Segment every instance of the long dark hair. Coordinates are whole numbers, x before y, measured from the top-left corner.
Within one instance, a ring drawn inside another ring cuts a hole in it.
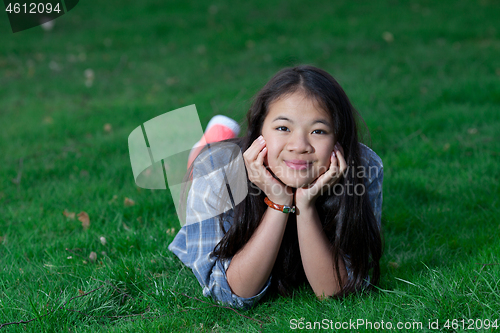
[[[334,296],[343,296],[365,287],[371,270],[370,284],[375,285],[379,282],[380,272],[379,262],[382,252],[382,245],[379,227],[368,200],[367,191],[363,191],[363,195],[354,194],[356,185],[364,183],[358,172],[347,172],[339,181],[345,190],[339,196],[334,193],[323,193],[316,201],[316,206],[324,231],[330,242],[334,264],[343,259],[349,269],[349,276],[345,282],[342,278],[337,264],[335,267],[341,290]],[[299,91],[315,101],[330,114],[334,125],[335,137],[344,149],[344,155],[347,165],[355,170],[361,165],[357,120],[359,116],[341,87],[331,75],[320,69],[310,66],[299,66],[291,68],[286,68],[277,73],[256,95],[247,114],[247,135],[235,141],[244,153],[261,133],[262,125],[272,102],[283,96]],[[233,223],[215,249],[213,255],[222,258],[231,258],[248,242],[259,225],[267,207],[264,201],[265,194],[247,179],[249,193],[243,201],[234,208]],[[307,281],[302,265],[298,241],[295,215],[290,213],[285,232],[272,273],[271,288],[284,295],[289,294],[292,288]],[[223,215],[221,215],[221,226],[223,226]]]

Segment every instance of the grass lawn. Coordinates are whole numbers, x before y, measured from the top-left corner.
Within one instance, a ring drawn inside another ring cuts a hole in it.
[[[500,330],[500,181],[500,4],[495,0],[417,1],[245,1],[113,1],[81,1],[72,11],[56,20],[53,31],[36,28],[12,34],[6,14],[0,14],[0,238],[0,327],[6,332],[88,332],[184,331],[225,332],[283,332],[301,328],[322,328],[354,322],[361,325],[344,327],[343,331],[389,331],[463,331],[489,327],[488,331]],[[180,227],[169,191],[139,189],[134,183],[126,139],[133,129],[153,117],[195,103],[203,126],[214,114],[224,114],[242,121],[253,95],[279,68],[304,63],[320,66],[337,78],[371,130],[371,146],[384,160],[384,199],[382,221],[385,244],[380,291],[339,300],[318,301],[310,289],[298,289],[292,298],[271,297],[246,313],[218,307],[212,300],[204,297],[195,276],[166,248]],[[91,226],[83,228],[78,213],[87,212]]]

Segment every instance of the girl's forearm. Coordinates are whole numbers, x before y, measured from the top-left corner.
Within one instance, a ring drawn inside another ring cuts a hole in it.
[[[228,268],[226,274],[228,283],[234,293],[241,297],[248,298],[257,295],[262,289],[270,275],[276,259],[281,243],[286,226],[288,215],[274,209],[268,208],[260,224],[250,239],[238,253],[234,255]]]
[[[303,267],[307,278],[314,292],[320,298],[327,296],[331,296],[340,291],[341,288],[338,279],[336,271],[336,265],[339,265],[342,281],[346,281],[347,273],[343,262],[341,258],[338,263],[334,263],[332,253],[330,249],[331,245],[322,229],[321,223],[316,208],[313,206],[300,209],[297,216],[297,224],[299,244]]]

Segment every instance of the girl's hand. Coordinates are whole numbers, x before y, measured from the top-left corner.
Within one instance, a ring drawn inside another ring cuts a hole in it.
[[[270,200],[277,204],[284,205],[291,205],[293,201],[293,192],[291,188],[286,186],[278,180],[274,178],[264,165],[264,160],[267,153],[266,143],[263,137],[259,136],[243,154],[243,158],[245,162],[249,180],[260,188]]]
[[[300,212],[300,207],[308,207],[313,206],[316,199],[323,192],[328,190],[331,186],[335,185],[347,168],[345,160],[343,156],[343,149],[339,143],[337,142],[334,147],[331,157],[331,163],[329,169],[321,175],[312,183],[307,187],[297,189],[295,195],[295,204]]]

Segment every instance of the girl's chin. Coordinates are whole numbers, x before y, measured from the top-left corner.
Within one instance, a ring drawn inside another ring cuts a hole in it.
[[[289,187],[296,188],[301,188],[309,186],[314,180],[304,179],[290,178],[278,177],[270,168],[268,169],[273,177],[278,180],[285,185]]]
[[[308,181],[292,180],[286,180],[284,181],[280,179],[280,181],[284,184],[289,187],[296,188],[304,188],[309,186],[312,182]]]

